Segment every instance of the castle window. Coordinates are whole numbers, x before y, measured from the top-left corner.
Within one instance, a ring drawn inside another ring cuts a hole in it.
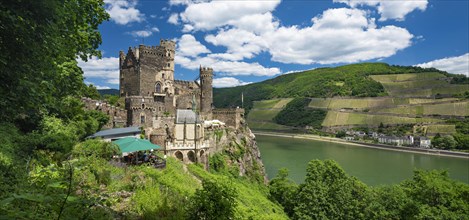
[[[141,115],[140,118],[141,125],[142,124],[146,123],[145,122],[145,115]]]
[[[170,67],[170,63],[169,64],[168,62],[167,67]]]
[[[146,108],[145,107],[145,104],[142,104],[142,109]]]
[[[179,95],[179,89],[177,88],[175,88],[175,95]]]
[[[161,93],[161,83],[157,82],[155,86],[155,89],[156,93]]]
[[[163,72],[162,77],[164,80],[165,78],[165,74]]]

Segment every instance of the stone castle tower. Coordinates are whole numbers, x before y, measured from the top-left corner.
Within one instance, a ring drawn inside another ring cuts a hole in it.
[[[213,77],[213,70],[214,69],[210,68],[201,67],[200,70],[200,86],[201,90],[200,99],[200,113],[205,117],[209,119],[213,118],[212,117],[211,112],[212,112],[213,104],[213,91],[212,87]]]
[[[120,96],[125,98],[125,108],[128,114],[127,121],[127,126],[141,126],[145,128],[158,127],[155,123],[159,117],[166,116],[174,116],[177,109],[192,109],[193,106],[198,106],[196,110],[204,120],[211,120],[212,114],[213,93],[212,91],[213,69],[206,67],[200,67],[199,74],[200,82],[194,81],[174,80],[174,72],[175,42],[168,40],[161,40],[159,46],[150,46],[140,45],[134,48],[130,47],[126,55],[122,50],[119,54],[120,80]]]

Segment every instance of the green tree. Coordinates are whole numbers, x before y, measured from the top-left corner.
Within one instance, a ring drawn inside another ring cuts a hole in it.
[[[341,130],[342,131],[338,131],[335,136],[338,138],[342,138],[346,136],[346,132]]]
[[[343,170],[339,167],[337,163],[331,160],[322,161],[318,160],[313,160],[308,163],[306,178],[304,183],[299,185],[296,195],[296,201],[294,207],[294,212],[293,219],[360,219],[371,218],[365,215],[365,211],[368,206],[369,201],[369,190],[365,185],[354,178],[347,176]]]
[[[404,181],[401,186],[406,193],[413,201],[416,205],[415,210],[412,214],[408,213],[401,217],[406,217],[412,219],[465,219],[469,214],[469,185],[451,180],[446,171],[426,171],[416,170],[411,180]]]
[[[103,7],[103,0],[46,0],[38,1],[16,0],[5,0],[0,6],[0,51],[0,71],[1,75],[0,86],[0,96],[4,97],[0,103],[0,121],[15,122],[25,130],[34,130],[39,123],[41,114],[49,111],[51,106],[55,106],[60,98],[70,95],[76,95],[84,85],[82,73],[75,60],[77,56],[85,60],[91,56],[101,56],[97,49],[101,41],[101,36],[98,30],[98,25],[109,18]]]
[[[269,181],[269,186],[270,198],[275,201],[276,201],[284,207],[284,210],[287,215],[292,216],[293,212],[295,194],[297,189],[297,184],[288,178],[288,169],[282,167],[278,172],[275,178]]]
[[[440,149],[451,150],[455,148],[457,144],[457,143],[453,137],[448,135],[444,136],[435,136],[432,141],[432,145],[436,148]]]
[[[233,219],[234,217],[236,205],[236,192],[232,186],[222,181],[209,180],[205,180],[202,184],[203,188],[197,190],[195,194],[191,199],[190,204],[188,207],[187,214],[188,214],[187,219],[193,219],[197,220],[204,219]]]

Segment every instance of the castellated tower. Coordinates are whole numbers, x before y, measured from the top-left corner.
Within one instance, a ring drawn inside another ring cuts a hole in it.
[[[129,96],[145,96],[153,94],[154,92],[162,94],[166,92],[170,92],[171,83],[174,79],[174,68],[175,46],[175,42],[168,40],[161,40],[159,46],[152,46],[140,45],[134,48],[130,47],[126,55],[122,50],[119,54],[120,80],[120,94],[122,97]]]
[[[200,83],[201,87],[200,100],[200,114],[204,116],[206,120],[211,120],[211,119],[213,96],[212,84],[213,80],[213,70],[212,68],[204,67],[200,67]]]

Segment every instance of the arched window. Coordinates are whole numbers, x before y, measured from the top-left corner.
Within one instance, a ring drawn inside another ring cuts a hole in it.
[[[145,115],[143,114],[139,116],[141,117],[140,118],[141,124],[145,124]]]
[[[161,83],[159,82],[157,82],[155,86],[155,89],[156,93],[161,93]]]

